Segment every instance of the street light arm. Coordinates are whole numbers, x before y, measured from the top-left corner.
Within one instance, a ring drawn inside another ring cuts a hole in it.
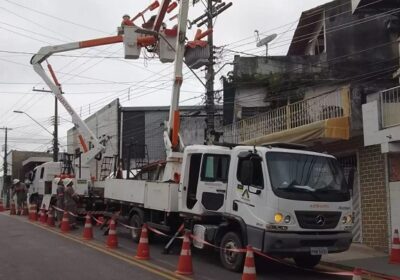
[[[53,133],[51,132],[41,124],[32,117],[27,113],[23,111],[16,110],[12,111],[15,113],[24,114],[27,116],[33,121],[37,124],[47,132],[51,135],[53,136]]]

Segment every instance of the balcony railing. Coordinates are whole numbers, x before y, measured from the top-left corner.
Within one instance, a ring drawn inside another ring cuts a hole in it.
[[[381,122],[382,128],[386,128],[394,126],[400,125],[400,86],[393,88],[380,92],[381,115]]]
[[[224,138],[225,142],[239,143],[270,134],[287,130],[306,125],[316,122],[333,118],[344,117],[350,116],[349,88],[342,88],[342,89],[315,97],[307,99],[249,118],[245,119],[233,124],[224,127]]]

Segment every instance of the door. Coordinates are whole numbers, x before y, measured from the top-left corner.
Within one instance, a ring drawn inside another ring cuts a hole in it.
[[[243,220],[247,226],[248,243],[257,249],[261,251],[264,232],[267,216],[271,211],[268,207],[274,207],[267,204],[267,172],[264,158],[260,155],[255,153],[248,154],[248,151],[246,156],[236,155],[236,159],[231,160],[236,163],[231,165],[229,192],[227,211],[233,215]]]
[[[225,201],[227,188],[230,156],[226,154],[209,154],[204,154],[202,160],[199,182],[198,182],[196,198],[201,204],[203,212],[211,211],[212,212],[225,212]]]

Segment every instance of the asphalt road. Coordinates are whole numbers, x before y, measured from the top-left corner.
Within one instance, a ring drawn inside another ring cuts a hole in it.
[[[118,227],[118,234],[119,248],[114,250],[105,249],[105,242],[106,238],[99,229],[95,230],[95,241],[86,242],[81,239],[82,228],[68,234],[61,234],[58,229],[50,229],[37,223],[28,222],[25,217],[9,216],[5,213],[0,213],[0,279],[27,280],[57,279],[70,280],[83,279],[87,280],[94,279],[105,279],[109,280],[118,279],[189,279],[174,274],[179,256],[180,244],[176,244],[171,254],[165,255],[161,253],[164,245],[168,240],[161,238],[151,238],[151,261],[138,261],[133,258],[136,252],[136,245],[129,238],[129,233],[124,227]],[[214,279],[241,279],[241,274],[228,271],[222,268],[219,263],[218,254],[211,250],[204,251],[192,250],[194,274],[192,278],[205,280]],[[339,277],[316,272],[309,272],[273,262],[269,262],[262,259],[257,259],[257,279],[297,279],[351,279],[351,277]]]

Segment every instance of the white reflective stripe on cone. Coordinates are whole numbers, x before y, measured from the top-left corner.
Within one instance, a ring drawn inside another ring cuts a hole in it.
[[[182,249],[181,251],[181,255],[184,256],[190,256],[191,255],[191,251],[186,249]]]
[[[92,228],[92,225],[89,223],[85,223],[84,228]]]
[[[249,267],[245,266],[243,272],[243,273],[248,274],[255,274],[256,272],[255,267]]]
[[[148,238],[140,238],[140,241],[138,242],[143,243],[148,243]]]
[[[109,235],[115,235],[116,233],[116,231],[114,230],[109,230]]]
[[[392,244],[392,249],[400,249],[400,244]]]

